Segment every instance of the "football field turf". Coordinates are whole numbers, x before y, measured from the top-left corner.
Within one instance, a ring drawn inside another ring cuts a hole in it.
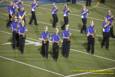
[[[71,11],[69,18],[70,25],[70,29],[72,34],[71,40],[71,44],[70,55],[68,59],[64,58],[61,54],[61,48],[60,49],[59,54],[59,58],[57,62],[55,62],[52,58],[50,54],[52,52],[51,48],[52,48],[50,43],[49,55],[48,59],[43,58],[40,53],[40,45],[36,47],[35,43],[37,42],[41,44],[41,42],[39,38],[40,37],[40,33],[43,31],[45,26],[49,26],[49,31],[52,35],[55,31],[52,27],[51,22],[52,21],[51,10],[52,5],[50,4],[40,4],[40,5],[37,9],[36,14],[38,22],[39,25],[35,26],[36,25],[30,25],[28,24],[30,17],[31,11],[30,13],[31,8],[30,7],[31,2],[24,1],[24,3],[25,9],[27,13],[26,17],[27,25],[26,25],[28,30],[27,33],[26,44],[24,54],[22,55],[17,49],[15,50],[12,49],[10,44],[11,40],[11,31],[6,27],[6,23],[8,18],[6,7],[0,7],[0,77],[115,77],[115,39],[111,38],[110,39],[110,49],[108,50],[101,48],[100,44],[102,39],[102,29],[101,25],[105,16],[106,16],[108,8],[112,10],[114,17],[115,15],[115,0],[107,0],[107,1],[106,5],[101,4],[97,7],[95,7],[96,3],[94,2],[91,7],[87,7],[89,8],[89,16],[87,25],[89,25],[90,20],[94,19],[96,33],[95,40],[95,54],[93,55],[87,53],[86,51],[86,47],[87,39],[85,34],[80,34],[80,29],[82,24],[81,19],[80,13],[81,9],[83,3],[82,3],[75,5],[70,4],[68,5]],[[59,10],[58,14],[59,20],[59,21],[57,25],[60,29],[63,23],[63,3],[59,3],[61,4],[56,4]],[[115,19],[114,21],[114,32],[115,30]],[[60,32],[62,32],[61,29]],[[60,48],[61,44],[60,42]]]

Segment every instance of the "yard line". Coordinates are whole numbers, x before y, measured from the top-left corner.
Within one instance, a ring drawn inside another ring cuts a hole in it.
[[[94,56],[98,58],[110,61],[115,62],[115,60],[101,56],[97,55],[91,55],[87,53],[84,51],[82,51],[70,48],[72,49],[69,50],[76,52],[82,53],[87,55]],[[30,39],[35,41],[39,41],[37,39],[29,38]],[[0,32],[10,34],[9,32],[1,31]],[[39,40],[41,40],[40,37]],[[51,41],[50,40],[50,42],[51,42]]]
[[[7,43],[0,44],[0,46],[9,45],[11,45],[11,42],[7,42]]]
[[[30,45],[41,46],[42,44],[36,40],[38,42],[32,41],[30,41],[34,39],[29,38],[27,39],[30,39],[25,41],[27,42],[26,45]],[[0,31],[0,32],[5,33],[11,35],[11,33],[3,31]],[[2,45],[6,45],[11,43],[3,43],[5,44],[0,44]]]
[[[40,70],[45,71],[49,73],[51,73],[55,75],[58,75],[64,77],[64,75],[56,72],[45,69],[34,65],[30,64],[20,61],[13,59],[2,56],[0,56],[0,58],[10,61],[18,63],[32,68]]]
[[[94,8],[99,8],[107,10],[111,9],[110,8],[104,7],[103,7],[98,6]]]
[[[88,17],[88,18],[93,19],[99,21],[104,21],[104,20],[92,17]],[[69,14],[75,16],[79,16],[80,17],[82,15],[74,14]]]
[[[30,45],[41,46],[41,43],[28,40],[27,39],[25,45]],[[9,42],[5,42],[7,43],[0,44],[2,46],[7,45],[11,45],[13,43]]]
[[[93,56],[103,59],[115,62],[115,60],[108,58],[102,56],[94,55]],[[70,49],[70,50],[75,51],[82,53],[89,55],[91,54],[89,54],[84,51],[82,51],[74,49]]]
[[[83,75],[92,74],[97,72],[101,72],[109,70],[114,70],[115,68],[115,67],[110,68],[104,69],[96,70],[96,72],[87,72],[76,74],[68,75],[63,77],[75,77]]]
[[[105,7],[105,4],[104,7],[98,6],[96,6],[96,3],[94,6],[90,6],[92,7],[88,9],[97,8],[98,8],[106,10],[110,9],[111,8]],[[82,6],[86,4],[81,3],[77,3]]]

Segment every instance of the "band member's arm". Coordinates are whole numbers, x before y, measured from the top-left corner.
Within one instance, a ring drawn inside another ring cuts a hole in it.
[[[88,13],[88,10],[87,10],[82,13],[83,14]]]
[[[23,19],[25,17],[26,13],[25,11],[22,17],[21,15],[21,19]]]
[[[112,16],[108,18],[108,20],[112,19],[112,21],[115,17],[113,16]]]
[[[104,26],[105,29],[110,23],[109,20]]]

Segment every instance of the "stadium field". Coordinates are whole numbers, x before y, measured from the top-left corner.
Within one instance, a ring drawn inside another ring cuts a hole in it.
[[[101,25],[107,13],[107,9],[111,9],[114,16],[115,16],[115,0],[107,0],[106,4],[105,5],[101,4],[97,7],[95,6],[97,2],[93,2],[91,7],[88,7],[89,11],[88,26],[90,21],[90,20],[94,20],[96,33],[95,40],[95,53],[96,54],[92,55],[86,52],[87,40],[86,35],[84,34],[80,34],[80,29],[82,24],[81,19],[80,13],[82,6],[86,3],[80,3],[75,5],[69,4],[68,5],[71,11],[69,18],[70,20],[70,29],[72,34],[71,41],[71,45],[70,54],[69,58],[64,58],[61,54],[61,44],[60,42],[60,47],[59,58],[57,62],[54,61],[50,55],[52,51],[51,48],[52,48],[52,44],[50,43],[49,55],[48,59],[43,58],[40,53],[41,42],[39,38],[40,37],[40,33],[43,31],[45,26],[49,26],[49,32],[54,33],[55,31],[52,27],[51,23],[52,19],[51,14],[51,9],[52,5],[50,4],[40,4],[36,11],[38,22],[39,25],[30,25],[28,24],[30,17],[31,11],[30,13],[31,7],[30,8],[31,1],[24,1],[24,6],[27,13],[26,17],[27,25],[26,25],[28,30],[27,33],[26,44],[24,54],[20,54],[19,50],[13,50],[11,46],[11,32],[6,26],[6,24],[8,19],[8,15],[6,9],[6,7],[0,7],[0,77],[115,77],[115,40],[114,38],[110,38],[110,49],[108,50],[101,48],[100,44],[102,39],[102,29]],[[61,32],[60,28],[63,23],[63,3],[60,3],[56,4],[59,10],[58,14],[59,20],[57,27],[58,26]],[[115,19],[114,21],[114,34],[115,32]],[[6,2],[7,5],[9,3],[8,0]],[[38,44],[38,46],[35,45]]]

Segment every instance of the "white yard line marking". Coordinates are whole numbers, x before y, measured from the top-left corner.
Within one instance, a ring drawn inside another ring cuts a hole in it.
[[[115,68],[115,67],[113,67],[111,68],[103,69],[97,70],[94,72],[87,72],[75,74],[64,76],[65,77],[75,77],[83,75],[92,74],[97,72],[101,72],[109,70],[114,70]]]
[[[110,8],[98,6],[96,6],[96,8],[105,9],[105,10],[109,10]]]
[[[94,6],[90,6],[92,7],[88,9],[98,8],[106,10],[111,9],[105,6],[103,7],[99,6],[96,6],[96,3]],[[81,3],[77,3],[82,6],[86,4]]]
[[[84,51],[82,51],[74,49],[71,48],[70,50],[75,52],[79,52],[85,54],[92,56],[94,56],[98,58],[110,61],[115,62],[115,60],[101,56],[97,55],[91,55],[87,53]],[[11,33],[3,31],[0,31],[0,32],[4,33],[11,34]],[[37,40],[32,38],[28,38],[35,41],[39,41]],[[39,40],[40,40],[40,39],[39,38]]]
[[[64,75],[56,72],[45,69],[34,65],[30,64],[20,61],[13,59],[2,56],[0,56],[0,58],[10,61],[15,62],[19,64],[21,64],[32,68],[40,70],[45,71],[49,73],[51,73],[55,75],[58,75],[64,77]]]
[[[41,46],[41,43],[28,40],[27,39],[25,45],[32,45],[37,46]],[[1,45],[11,45],[13,43],[9,42],[5,42],[7,43],[0,44]]]
[[[11,45],[11,42],[7,42],[7,43],[0,44],[1,45]]]
[[[36,46],[40,46],[43,45],[39,42],[32,41],[28,40],[26,40],[27,44]]]
[[[27,38],[31,40],[27,40],[25,41],[27,42],[26,45],[30,45],[41,46],[42,44],[36,40],[38,42],[32,41],[30,41],[33,39],[29,38]],[[0,32],[8,34],[12,35],[11,34],[11,33],[3,31],[0,31]],[[3,45],[7,45],[11,44],[9,41],[8,43],[0,44]]]
[[[94,55],[92,55],[98,58],[105,59],[106,60],[115,62],[115,60],[108,58],[102,56]],[[85,52],[87,51],[82,51],[74,49],[70,49],[70,50],[82,53],[89,55],[91,55]]]

